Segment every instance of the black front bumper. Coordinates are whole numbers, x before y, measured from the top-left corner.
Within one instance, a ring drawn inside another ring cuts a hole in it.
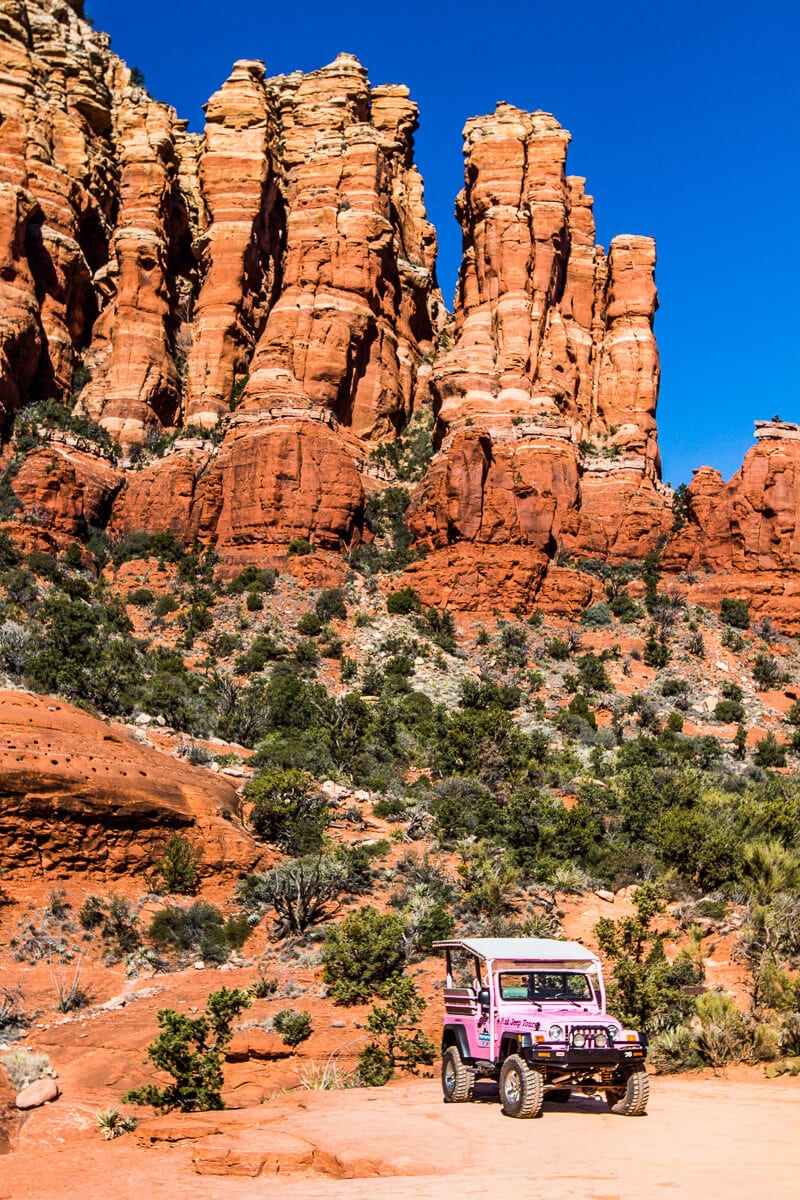
[[[643,1063],[647,1054],[643,1046],[637,1044],[618,1047],[598,1049],[544,1048],[537,1046],[524,1049],[523,1053],[526,1060],[532,1065],[555,1065],[564,1069],[580,1068],[589,1069],[606,1067],[613,1068],[638,1062]]]

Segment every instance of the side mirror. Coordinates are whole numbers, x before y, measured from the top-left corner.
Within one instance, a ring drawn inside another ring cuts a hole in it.
[[[479,990],[477,999],[483,1013],[488,1013],[490,1009],[490,993],[488,989],[483,988]]]

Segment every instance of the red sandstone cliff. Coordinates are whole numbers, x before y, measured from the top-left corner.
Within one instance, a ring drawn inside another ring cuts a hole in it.
[[[86,446],[50,441],[17,466],[10,485],[44,536],[66,539],[97,523],[117,534],[144,526],[216,544],[225,568],[280,558],[293,537],[338,551],[361,537],[366,494],[384,483],[370,453],[402,432],[414,412],[433,402],[435,457],[411,504],[409,524],[428,554],[408,575],[427,600],[467,608],[539,604],[575,613],[591,596],[591,579],[556,563],[588,557],[617,562],[641,556],[668,537],[662,564],[708,603],[723,594],[743,594],[784,624],[792,623],[797,555],[794,433],[782,425],[754,450],[730,484],[704,469],[689,488],[687,525],[672,535],[671,496],[661,484],[655,419],[659,368],[652,323],[657,304],[653,239],[626,235],[614,238],[607,254],[596,244],[591,197],[565,167],[569,135],[550,114],[523,112],[506,104],[467,123],[465,187],[456,203],[465,246],[453,321],[448,326],[435,280],[435,242],[412,153],[417,111],[404,87],[371,87],[358,60],[344,54],[318,71],[269,79],[260,61],[241,60],[207,104],[205,132],[191,135],[172,109],[153,100],[83,17],[81,0],[5,0],[0,9],[0,432],[8,439],[16,410],[32,400],[54,397],[103,424],[127,455],[166,431],[193,426],[162,459],[115,465]]]

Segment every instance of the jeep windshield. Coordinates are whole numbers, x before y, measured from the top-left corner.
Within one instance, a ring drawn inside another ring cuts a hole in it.
[[[571,1003],[593,1001],[594,993],[590,982],[586,974],[564,971],[535,970],[515,972],[502,971],[499,975],[499,991],[501,1000],[538,1003],[549,1002],[564,1002]]]

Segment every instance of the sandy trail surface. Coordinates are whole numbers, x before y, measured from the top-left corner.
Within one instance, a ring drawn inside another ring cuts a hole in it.
[[[557,1196],[561,1200],[640,1200],[672,1194],[684,1200],[759,1200],[796,1200],[800,1193],[800,1081],[787,1079],[750,1080],[695,1078],[653,1079],[649,1115],[638,1119],[613,1116],[599,1099],[574,1098],[568,1106],[547,1105],[541,1120],[518,1121],[503,1117],[495,1094],[469,1105],[442,1105],[437,1081],[415,1081],[380,1090],[292,1093],[260,1107],[193,1119],[171,1116],[153,1124],[153,1143],[141,1132],[106,1144],[93,1129],[92,1109],[62,1101],[30,1114],[19,1134],[16,1151],[0,1158],[0,1199],[41,1200],[56,1194],[64,1200],[254,1200],[265,1196],[286,1200],[462,1200],[501,1196]],[[275,1146],[276,1158],[262,1162],[258,1155]]]

